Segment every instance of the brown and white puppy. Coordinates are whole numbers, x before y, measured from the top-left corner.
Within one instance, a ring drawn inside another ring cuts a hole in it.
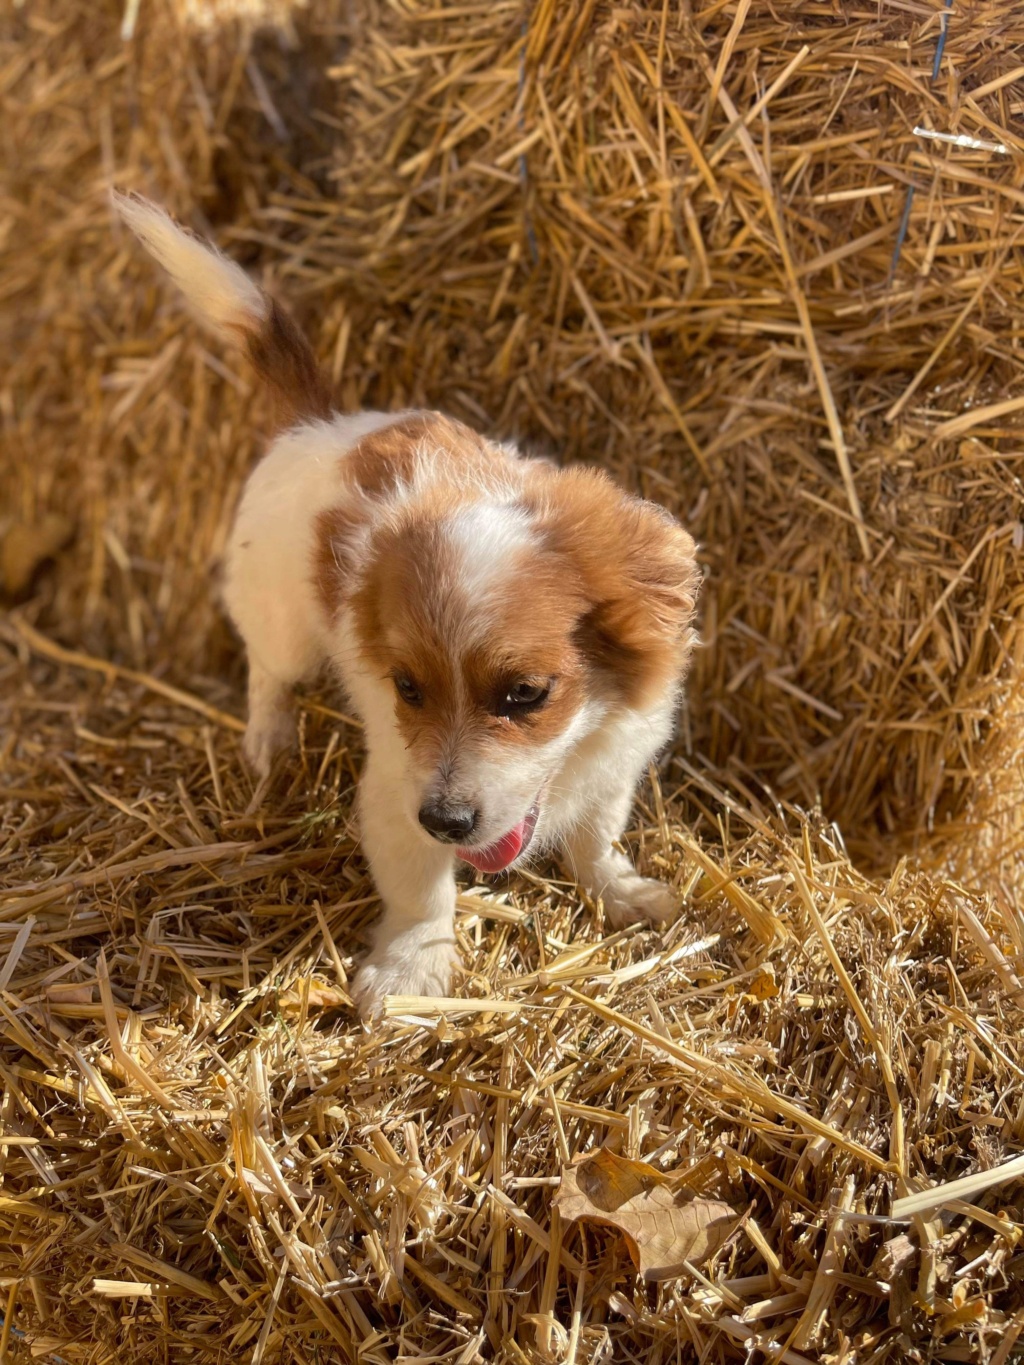
[[[638,780],[670,736],[690,651],[699,577],[692,539],[662,508],[623,493],[601,472],[588,468],[556,469],[434,412],[332,412],[326,384],[308,345],[285,315],[239,268],[145,200],[116,196],[119,213],[210,325],[244,346],[254,367],[290,408],[291,425],[278,436],[246,485],[226,555],[225,603],[247,647],[250,675],[245,754],[260,775],[293,737],[292,687],[330,662],[365,726],[367,756],[358,798],[362,841],[384,907],[374,945],[354,984],[361,1011],[372,1017],[388,994],[442,994],[448,991],[454,956],[455,871],[459,862],[493,874],[556,846],[614,924],[671,916],[675,898],[665,885],[641,878],[615,844],[625,829]]]

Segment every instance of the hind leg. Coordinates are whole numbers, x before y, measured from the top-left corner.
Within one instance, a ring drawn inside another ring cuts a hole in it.
[[[293,743],[296,731],[292,688],[318,671],[323,655],[307,587],[287,555],[254,528],[237,529],[227,552],[224,603],[245,645],[248,662],[248,720],[242,749],[250,767],[260,779],[268,774],[276,756]]]
[[[296,733],[295,713],[292,690],[299,677],[287,682],[269,671],[249,652],[248,718],[243,744],[243,753],[257,777],[263,778],[268,774],[276,756],[293,744]]]

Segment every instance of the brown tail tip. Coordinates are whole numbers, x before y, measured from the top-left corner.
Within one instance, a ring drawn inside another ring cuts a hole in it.
[[[272,392],[279,418],[286,421],[309,418],[328,419],[332,411],[330,385],[308,341],[295,322],[274,299],[269,299],[265,318],[257,324],[247,326],[244,331],[245,353],[254,370]]]

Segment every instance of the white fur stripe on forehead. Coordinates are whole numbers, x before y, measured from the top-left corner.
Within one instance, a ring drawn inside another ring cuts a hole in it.
[[[240,332],[250,332],[258,328],[267,316],[269,300],[237,264],[222,255],[213,247],[196,239],[177,225],[163,209],[138,196],[128,196],[112,192],[112,201],[121,217],[150,253],[172,278],[200,318],[220,333],[237,342]]]
[[[520,507],[476,501],[460,509],[445,520],[445,537],[458,555],[459,585],[470,601],[478,601],[500,586],[519,553],[536,543],[528,513]]]

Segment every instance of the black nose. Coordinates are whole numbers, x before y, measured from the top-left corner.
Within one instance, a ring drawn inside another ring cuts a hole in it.
[[[421,808],[418,817],[421,824],[434,838],[443,843],[456,843],[472,833],[477,821],[477,812],[469,805],[426,802]]]

